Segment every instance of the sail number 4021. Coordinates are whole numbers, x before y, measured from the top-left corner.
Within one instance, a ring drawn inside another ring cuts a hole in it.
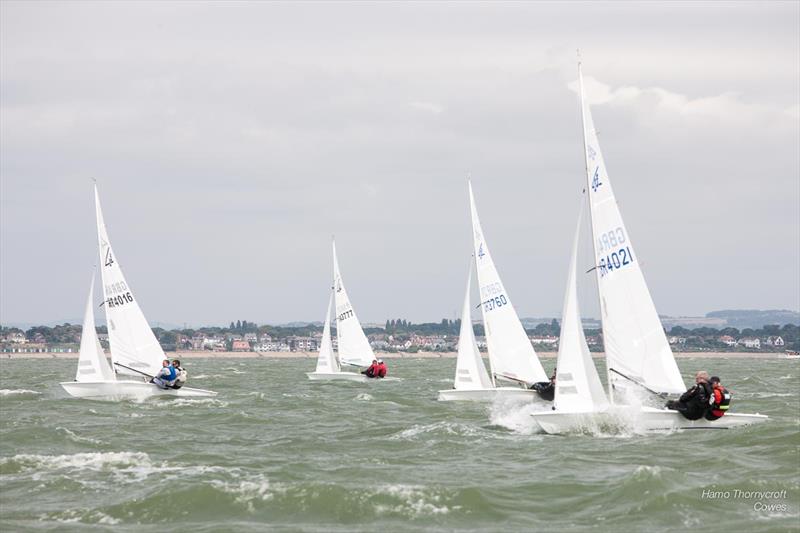
[[[600,258],[599,267],[601,277],[603,277],[611,271],[624,267],[624,266],[632,263],[634,259],[629,247],[624,247],[605,256],[607,257]]]

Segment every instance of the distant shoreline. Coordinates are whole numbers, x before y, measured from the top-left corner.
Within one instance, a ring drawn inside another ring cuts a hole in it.
[[[200,351],[166,352],[167,358],[188,359],[259,359],[317,359],[317,352],[222,352]],[[675,352],[674,357],[679,358],[691,358],[696,357],[729,359],[782,359],[786,357],[784,352]],[[0,359],[20,360],[25,359],[77,359],[79,354],[75,352],[20,352],[16,353],[0,353]],[[456,358],[456,352],[394,352],[390,353],[376,352],[377,357],[388,359],[419,359]],[[541,359],[553,359],[557,356],[557,352],[536,352]],[[604,357],[604,352],[593,352],[592,355],[595,359]],[[484,358],[488,357],[483,353]]]

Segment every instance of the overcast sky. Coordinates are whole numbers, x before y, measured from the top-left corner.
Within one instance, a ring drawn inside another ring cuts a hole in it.
[[[466,176],[471,175],[485,235],[509,294],[521,316],[560,316],[570,246],[584,177],[575,50],[581,48],[587,86],[611,180],[659,313],[669,315],[699,315],[722,308],[800,308],[800,6],[799,2],[673,3],[367,3],[17,2],[0,2],[0,321],[40,323],[80,317],[97,253],[91,177],[98,181],[109,233],[119,262],[150,323],[226,324],[237,319],[269,323],[323,319],[331,276],[330,237],[335,233],[343,278],[362,322],[400,317],[420,322],[454,316],[460,306],[471,247]],[[585,315],[597,316],[596,294],[586,288],[582,293]]]

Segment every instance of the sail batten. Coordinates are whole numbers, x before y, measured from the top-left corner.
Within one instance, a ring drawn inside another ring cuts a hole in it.
[[[506,377],[515,381],[526,383],[540,382],[547,379],[543,368],[512,304],[498,273],[483,234],[470,182],[469,191],[474,250],[482,313],[493,376]]]

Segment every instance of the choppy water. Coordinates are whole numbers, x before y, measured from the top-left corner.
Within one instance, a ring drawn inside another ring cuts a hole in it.
[[[69,399],[56,383],[73,377],[75,361],[1,361],[0,482],[0,530],[224,531],[421,531],[425,530],[676,531],[696,526],[708,531],[800,531],[800,363],[788,360],[680,359],[679,363],[686,376],[701,367],[719,375],[734,393],[733,411],[762,412],[772,417],[766,425],[736,430],[641,435],[551,436],[536,434],[529,404],[490,405],[435,401],[437,389],[450,388],[455,360],[389,360],[391,373],[404,381],[361,384],[308,382],[304,374],[314,362],[300,359],[196,360],[187,361],[191,385],[220,391],[219,399],[180,399],[114,403]],[[736,497],[735,491],[787,491],[785,498]],[[703,489],[730,493],[729,498],[703,499]],[[757,502],[786,508],[760,509]]]

